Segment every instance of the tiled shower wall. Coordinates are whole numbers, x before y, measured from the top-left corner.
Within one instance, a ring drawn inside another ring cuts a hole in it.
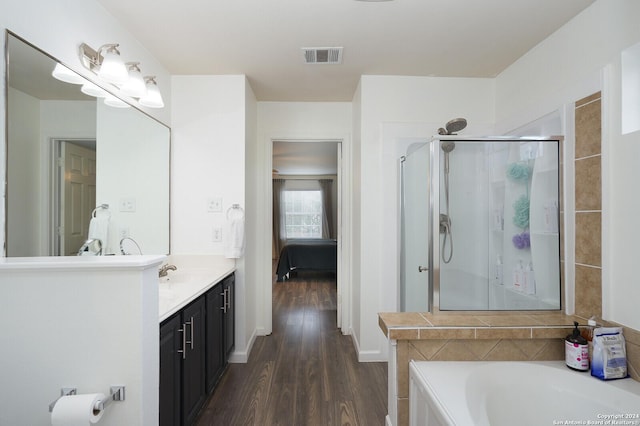
[[[601,302],[602,287],[601,282],[602,271],[601,252],[601,225],[602,221],[601,170],[601,96],[599,92],[576,102],[575,117],[575,248],[575,315],[588,318],[594,315],[600,319],[602,315]]]
[[[599,92],[575,102],[575,227],[576,231],[575,252],[575,315],[585,318],[594,316],[602,318],[602,263],[601,238],[602,234],[601,151],[601,93]],[[640,380],[640,332],[624,326],[624,334],[626,341],[629,372],[634,379]]]

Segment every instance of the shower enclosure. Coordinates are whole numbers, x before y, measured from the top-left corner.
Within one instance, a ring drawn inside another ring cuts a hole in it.
[[[560,310],[560,226],[559,153],[561,138],[465,138],[440,129],[441,136],[435,137],[429,142],[411,145],[401,160],[401,264],[400,311]]]

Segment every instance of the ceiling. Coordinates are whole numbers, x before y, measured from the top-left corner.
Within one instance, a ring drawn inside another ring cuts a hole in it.
[[[97,0],[152,53],[172,75],[201,75],[246,74],[258,101],[351,101],[361,75],[395,75],[457,77],[494,77],[525,53],[595,1],[593,0],[400,0],[371,2],[343,0]],[[338,65],[308,65],[303,62],[303,47],[343,47],[343,63]]]
[[[274,173],[280,176],[295,175],[337,175],[338,158],[337,155],[338,149],[338,145],[336,141],[318,142],[292,142],[274,141],[273,146],[273,165]]]

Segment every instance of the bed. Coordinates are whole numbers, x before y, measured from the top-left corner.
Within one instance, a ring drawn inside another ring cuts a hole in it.
[[[335,272],[337,268],[337,240],[315,239],[296,239],[294,240],[289,240],[281,250],[276,271],[277,277],[277,281],[281,282],[290,277],[290,272],[301,269],[306,270],[329,271]]]

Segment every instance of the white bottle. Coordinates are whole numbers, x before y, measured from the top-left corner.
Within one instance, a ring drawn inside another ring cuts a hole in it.
[[[502,259],[501,255],[498,254],[497,256],[495,268],[495,284],[500,285],[504,285],[503,274],[503,266]]]
[[[514,289],[518,291],[522,291],[523,287],[524,269],[522,262],[522,260],[519,260],[513,271],[513,285]]]
[[[530,295],[535,295],[536,291],[535,275],[534,272],[532,262],[529,262],[528,265],[527,269],[525,272],[525,292]]]

